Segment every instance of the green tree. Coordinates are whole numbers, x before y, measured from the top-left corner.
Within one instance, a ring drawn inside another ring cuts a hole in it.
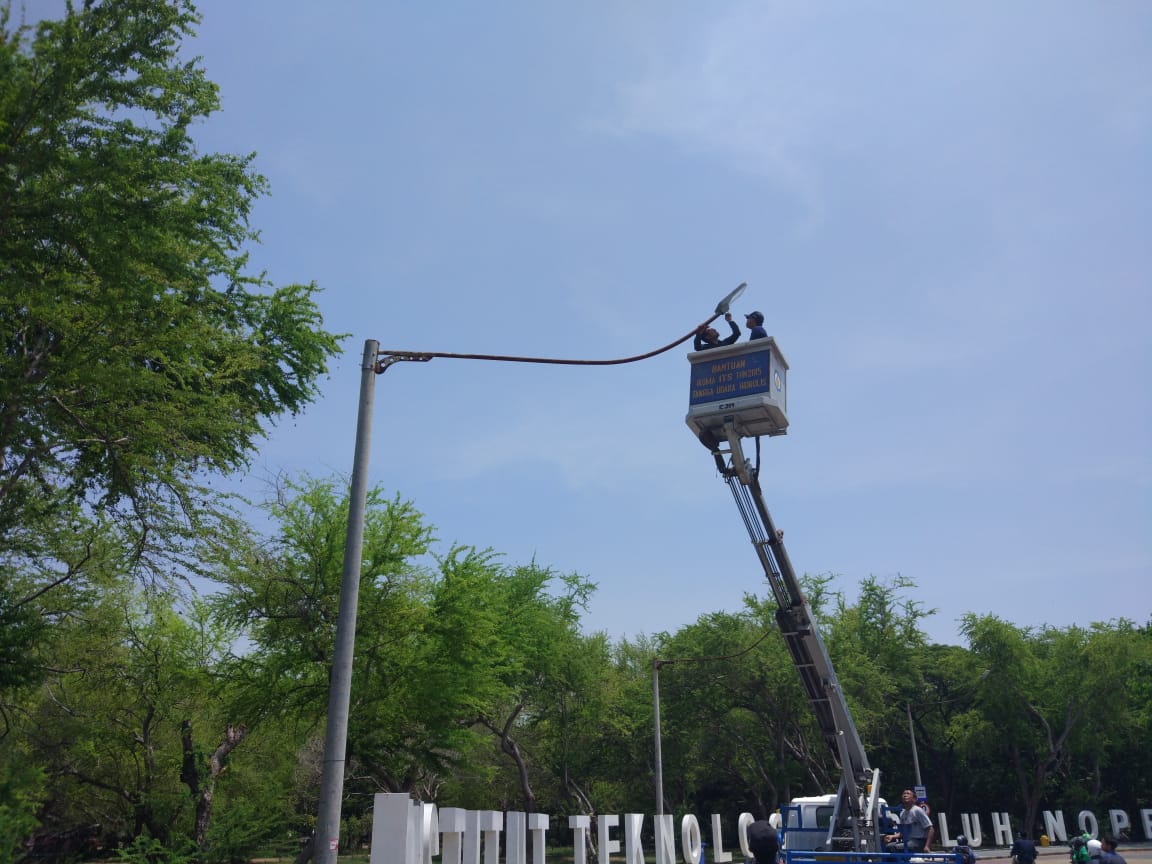
[[[614,655],[613,646],[603,632],[580,637],[565,653],[553,696],[538,708],[538,760],[550,778],[548,798],[541,796],[544,811],[595,815],[598,809],[602,812],[627,812],[621,799],[622,776],[643,777],[650,773],[647,758],[638,762],[639,770],[624,776],[621,769],[632,761],[630,755],[638,736],[636,719],[627,710],[624,694],[629,679]],[[639,729],[647,731],[649,725],[641,723]]]
[[[265,721],[249,730],[243,744],[235,750],[218,778],[211,819],[203,849],[204,859],[211,862],[230,862],[247,861],[260,853],[276,852],[283,857],[294,857],[300,850],[300,840],[308,835],[314,820],[314,809],[303,819],[295,797],[303,788],[294,781],[300,767],[298,742],[306,740],[298,726],[290,721]],[[219,734],[221,729],[218,723],[204,727],[206,735]],[[205,738],[212,744],[221,744],[224,738]]]
[[[538,727],[559,700],[572,695],[581,682],[568,660],[580,648],[579,615],[594,587],[577,575],[559,576],[535,563],[516,567],[499,566],[493,553],[458,547],[445,557],[433,589],[433,613],[427,626],[432,654],[438,661],[431,674],[447,678],[436,686],[457,713],[453,720],[493,735],[501,753],[514,764],[518,804],[529,811],[537,808],[532,777],[543,767],[525,749],[524,740],[536,740]],[[557,594],[550,593],[555,582],[561,587]]]
[[[199,19],[188,0],[119,0],[68,7],[64,17],[29,27],[11,27],[11,2],[0,5],[0,341],[0,547],[34,557],[43,553],[20,526],[35,525],[70,501],[81,500],[133,526],[138,552],[181,553],[180,541],[203,513],[201,472],[233,470],[245,464],[268,422],[311,401],[339,339],[322,329],[313,286],[292,285],[274,290],[263,276],[247,272],[246,244],[257,239],[248,219],[253,201],[266,191],[266,181],[252,169],[252,156],[200,153],[191,135],[191,126],[219,108],[217,89],[196,62],[181,60],[179,50]]]
[[[1131,621],[1121,619],[1117,621],[1094,623],[1083,629],[1084,639],[1073,657],[1061,658],[1061,662],[1083,665],[1088,706],[1083,721],[1070,735],[1068,769],[1061,779],[1060,788],[1063,803],[1070,806],[1083,801],[1097,802],[1099,807],[1127,807],[1130,801],[1139,800],[1146,786],[1131,782],[1148,768],[1147,748],[1135,742],[1147,740],[1148,716],[1151,706],[1148,671],[1152,668],[1152,642],[1147,631],[1136,627]]]
[[[73,630],[58,625],[87,615],[91,596],[132,573],[168,581],[199,569],[198,537],[227,527],[232,515],[203,482],[207,474],[242,467],[270,422],[311,402],[339,339],[323,329],[313,285],[274,288],[262,275],[248,272],[246,246],[258,238],[248,220],[252,205],[268,186],[252,167],[253,157],[198,152],[192,127],[219,108],[217,89],[197,63],[178,56],[199,18],[184,0],[128,0],[67,6],[63,17],[30,27],[12,25],[12,3],[0,2],[0,382],[0,720],[7,729],[16,705],[49,675],[49,660]]]
[[[980,616],[969,614],[962,619],[962,630],[979,665],[989,670],[977,696],[985,720],[978,743],[991,755],[998,756],[1011,771],[1025,831],[1033,831],[1042,802],[1053,797],[1061,801],[1070,783],[1077,783],[1076,774],[1104,757],[1094,740],[1096,727],[1106,734],[1123,728],[1126,706],[1118,699],[1115,719],[1097,719],[1098,693],[1128,694],[1126,677],[1136,666],[1121,653],[1124,632],[1132,632],[1128,623],[1062,629],[1046,627],[1035,630],[1017,627],[992,615]]]
[[[579,613],[593,587],[578,576],[559,576],[539,565],[504,567],[493,552],[454,547],[433,568],[420,562],[431,544],[431,533],[413,507],[374,488],[368,491],[347,757],[345,822],[355,822],[373,790],[416,791],[425,799],[438,799],[445,785],[462,794],[453,778],[462,774],[491,795],[500,783],[508,801],[531,807],[537,784],[556,787],[542,740],[557,723],[557,705],[580,705],[596,677],[578,629]],[[346,491],[333,480],[285,480],[267,508],[275,526],[269,537],[225,538],[213,572],[224,589],[215,604],[221,615],[246,633],[246,652],[234,659],[233,671],[242,683],[246,718],[297,720],[318,736],[326,710],[348,514]],[[302,753],[314,751],[302,740]]]
[[[24,842],[38,825],[37,812],[41,804],[45,779],[41,770],[30,763],[23,752],[17,751],[0,752],[0,864],[12,864],[22,856]]]
[[[11,708],[43,681],[50,668],[53,646],[70,632],[63,625],[74,616],[81,615],[99,592],[115,584],[131,569],[128,560],[135,555],[135,539],[126,538],[121,524],[108,514],[90,512],[78,502],[68,502],[51,517],[41,512],[25,514],[30,517],[0,541],[0,738],[9,725]]]
[[[548,796],[540,795],[543,806],[554,811],[594,816],[598,813],[652,812],[653,797],[653,737],[652,662],[654,638],[641,637],[612,644],[602,632],[580,638],[564,659],[563,686],[550,705],[541,706],[537,744],[537,761],[549,775]]]
[[[666,805],[673,811],[735,813],[747,810],[764,817],[797,793],[825,791],[836,786],[832,760],[820,735],[786,644],[774,627],[775,603],[748,595],[743,613],[704,613],[696,622],[661,640],[659,650]],[[804,576],[803,582],[820,603],[820,580]]]
[[[925,691],[924,671],[926,636],[919,626],[924,617],[934,614],[915,599],[915,581],[899,575],[885,582],[869,575],[861,581],[856,603],[850,603],[841,595],[836,595],[835,615],[825,622],[828,649],[834,660],[839,680],[852,705],[854,720],[863,741],[868,745],[870,762],[875,766],[905,764],[905,759],[894,758],[896,754],[909,754],[905,705],[923,702]]]
[[[1144,799],[1148,789],[1152,787],[1152,749],[1144,743],[1152,739],[1152,618],[1137,628],[1126,621],[1118,622],[1117,629],[1128,644],[1119,658],[1123,665],[1113,690],[1099,692],[1100,704],[1120,706],[1119,716],[1123,718],[1118,729],[1112,730],[1108,738],[1109,746],[1104,756],[1096,762],[1095,768],[1102,780],[1107,777],[1107,786],[1100,786],[1100,800],[1113,800],[1117,806],[1125,806],[1126,802]]]
[[[203,607],[165,592],[137,587],[126,579],[79,606],[59,625],[68,632],[52,644],[52,671],[33,699],[26,703],[21,736],[51,778],[43,814],[45,825],[52,830],[100,823],[108,833],[131,840],[146,835],[160,841],[191,841],[207,829],[212,780],[201,767],[201,753],[217,745],[191,737],[194,727],[207,739],[224,734],[225,726],[211,706],[220,689],[211,674],[231,635],[208,623]],[[181,727],[187,728],[182,746]],[[198,772],[199,783],[190,782]]]
[[[302,814],[315,814],[315,802],[305,790],[318,786],[319,750],[310,742],[322,738],[339,605],[348,514],[347,489],[335,479],[283,479],[266,507],[272,526],[268,537],[254,531],[221,538],[211,569],[222,590],[214,602],[218,615],[245,634],[244,651],[233,658],[227,670],[235,685],[236,715],[245,717],[251,730],[270,722],[296,724],[300,737],[294,742],[303,752],[299,807]],[[425,777],[437,772],[463,732],[458,725],[440,722],[448,694],[435,693],[429,680],[430,656],[423,637],[430,605],[430,577],[419,562],[430,546],[432,533],[411,503],[385,497],[382,489],[372,488],[367,494],[345,785],[352,806],[346,818],[370,808],[369,790],[405,791],[419,788]]]
[[[951,645],[927,645],[919,652],[924,688],[918,693],[905,689],[907,712],[911,715],[923,782],[928,786],[931,803],[935,809],[949,812],[977,810],[995,795],[1006,777],[997,765],[989,762],[978,747],[969,746],[973,734],[983,723],[979,700],[984,682],[991,672],[978,666],[978,659],[963,647]],[[894,734],[891,749],[880,764],[889,770],[889,777],[912,776],[910,769],[899,775],[895,773],[896,766],[911,765],[911,745]],[[892,796],[894,783],[886,786],[887,795]]]

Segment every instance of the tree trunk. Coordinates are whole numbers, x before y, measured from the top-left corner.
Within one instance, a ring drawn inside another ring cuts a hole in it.
[[[506,732],[501,738],[501,749],[514,760],[517,766],[521,789],[524,796],[524,804],[526,812],[535,812],[536,806],[536,799],[529,780],[526,762],[517,744]]]
[[[313,857],[315,836],[311,836],[306,840],[301,849],[293,861],[293,864],[307,864]]]
[[[1037,747],[1037,753],[1029,755],[1030,767],[1025,766],[1024,757],[1017,745],[1012,747],[1012,762],[1025,806],[1025,831],[1030,835],[1037,822],[1041,803],[1050,777],[1067,757],[1065,750],[1065,741],[1084,715],[1083,707],[1069,707],[1064,718],[1064,727],[1056,733],[1041,712],[1029,702],[1024,701],[1028,712],[1034,716],[1043,730],[1044,749]]]
[[[520,749],[510,734],[511,729],[516,719],[524,706],[517,705],[501,729],[486,719],[480,719],[481,723],[497,736],[500,742],[501,751],[510,756],[516,764],[526,812],[535,812],[536,798],[530,784],[526,762]]]
[[[181,724],[181,734],[183,757],[180,780],[187,785],[195,801],[195,815],[194,840],[198,849],[204,848],[212,812],[212,804],[216,780],[224,768],[226,758],[245,738],[248,732],[246,725],[227,725],[224,739],[209,758],[207,775],[203,780],[194,754],[191,721],[186,719]]]

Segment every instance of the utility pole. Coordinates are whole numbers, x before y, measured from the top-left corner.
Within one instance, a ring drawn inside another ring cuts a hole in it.
[[[314,837],[313,860],[318,864],[335,864],[338,854],[356,623],[366,503],[374,391],[379,342],[370,339],[365,342],[353,466],[349,495],[349,509],[335,647],[333,659],[316,831]]]
[[[663,662],[654,656],[653,663],[654,728],[655,740],[655,781],[656,803],[656,816],[663,815],[664,811],[661,720],[660,715],[659,671]]]

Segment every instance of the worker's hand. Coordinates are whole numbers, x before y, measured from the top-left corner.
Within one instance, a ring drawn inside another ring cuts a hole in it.
[[[730,323],[733,319],[732,313],[731,315],[730,311],[729,313],[725,313],[725,320]]]

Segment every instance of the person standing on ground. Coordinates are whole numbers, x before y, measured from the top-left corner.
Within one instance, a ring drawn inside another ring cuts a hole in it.
[[[1016,839],[1010,850],[1010,855],[1015,864],[1034,864],[1037,857],[1037,850],[1035,844],[1029,839],[1024,836],[1023,832],[1018,832]]]
[[[905,789],[901,796],[902,808],[899,819],[899,833],[886,835],[885,839],[889,851],[903,851],[913,853],[930,851],[932,841],[934,837],[934,827],[929,817],[922,808],[916,804],[912,789]]]

